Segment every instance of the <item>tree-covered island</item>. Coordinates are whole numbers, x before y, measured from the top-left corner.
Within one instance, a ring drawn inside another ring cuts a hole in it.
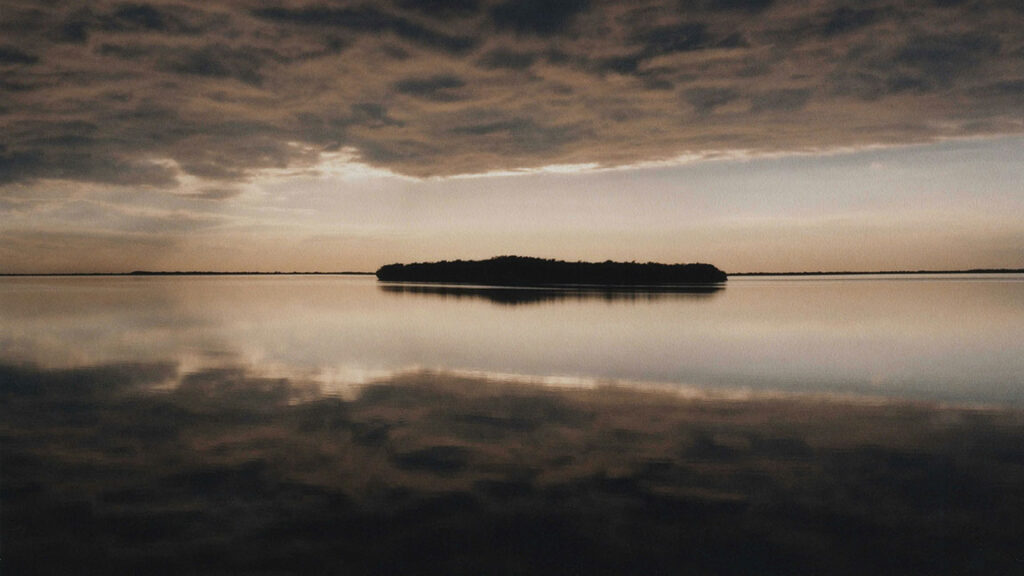
[[[471,261],[460,260],[404,264],[389,264],[377,269],[376,276],[381,281],[431,282],[516,286],[585,285],[616,286],[659,286],[721,283],[727,280],[727,274],[712,265],[703,263],[677,264],[622,262],[574,262],[518,256],[501,256],[485,260]]]

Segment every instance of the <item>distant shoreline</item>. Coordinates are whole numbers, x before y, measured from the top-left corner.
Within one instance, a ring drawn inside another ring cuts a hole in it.
[[[956,270],[902,270],[880,271],[815,271],[793,272],[753,272],[729,273],[728,276],[829,276],[852,275],[928,275],[951,274],[991,274],[1024,273],[1024,268],[1016,269],[978,269]]]
[[[0,273],[0,277],[113,277],[144,276],[302,276],[306,275],[341,276],[374,276],[376,272],[352,271],[331,272],[305,271],[279,272],[257,272],[245,271],[241,272],[221,271],[134,271],[130,272],[66,272],[44,273]],[[974,274],[1024,274],[1024,268],[1000,268],[998,269],[934,270],[853,271],[768,272],[750,272],[728,273],[728,277],[787,276],[834,276],[911,275]]]
[[[243,272],[213,271],[134,271],[130,272],[115,272],[111,273],[97,272],[69,273],[0,273],[0,277],[65,277],[69,276],[80,277],[125,277],[132,276],[136,277],[155,276],[289,276],[312,275],[348,275],[373,276],[374,272],[345,271],[341,272],[301,272],[297,271],[289,272],[253,272],[249,271]]]

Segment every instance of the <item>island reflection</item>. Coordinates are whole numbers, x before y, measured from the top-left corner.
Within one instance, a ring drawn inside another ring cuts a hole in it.
[[[1014,573],[1020,570],[1019,542],[1024,541],[1024,417],[1017,409],[969,409],[926,403],[813,396],[692,396],[617,386],[563,389],[426,372],[394,376],[369,385],[345,399],[298,377],[270,377],[242,364],[185,373],[174,361],[51,369],[19,364],[0,365],[0,442],[3,446],[3,566],[10,574],[75,573],[318,573],[561,574],[570,573],[715,574]]]
[[[501,305],[517,305],[553,302],[600,300],[611,302],[646,302],[667,299],[696,298],[709,298],[725,288],[720,284],[673,286],[630,287],[576,286],[554,287],[516,287],[445,284],[441,285],[392,282],[378,283],[378,288],[386,294],[429,296],[458,299],[478,299]]]

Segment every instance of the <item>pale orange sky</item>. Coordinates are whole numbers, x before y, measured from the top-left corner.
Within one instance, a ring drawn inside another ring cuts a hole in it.
[[[8,216],[4,226],[8,240],[0,249],[3,271],[23,272],[164,270],[371,271],[387,262],[486,257],[513,253],[574,260],[707,261],[731,272],[754,271],[949,269],[981,267],[1018,267],[1024,264],[1024,139],[1002,138],[829,155],[698,162],[682,166],[421,181],[381,174],[285,177],[256,181],[230,203],[184,199],[157,192],[132,191],[160,206],[143,209],[117,207],[116,191],[54,204],[51,209]]]

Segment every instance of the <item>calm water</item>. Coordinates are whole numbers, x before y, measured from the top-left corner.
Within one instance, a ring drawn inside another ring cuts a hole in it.
[[[1020,275],[733,278],[723,290],[699,293],[621,293],[382,285],[370,277],[10,278],[0,280],[0,361],[63,368],[130,362],[169,362],[185,373],[217,367],[242,367],[265,375],[302,376],[339,389],[403,371],[426,369],[541,378],[563,383],[608,379],[665,383],[687,387],[858,393],[974,402],[1019,403],[1024,399],[1024,280]]]
[[[732,279],[724,289],[676,293],[628,293],[379,285],[371,277],[3,278],[0,287],[0,574],[43,574],[993,574],[1024,574],[1024,353],[1024,276],[793,278]],[[781,390],[814,394],[749,394]]]

